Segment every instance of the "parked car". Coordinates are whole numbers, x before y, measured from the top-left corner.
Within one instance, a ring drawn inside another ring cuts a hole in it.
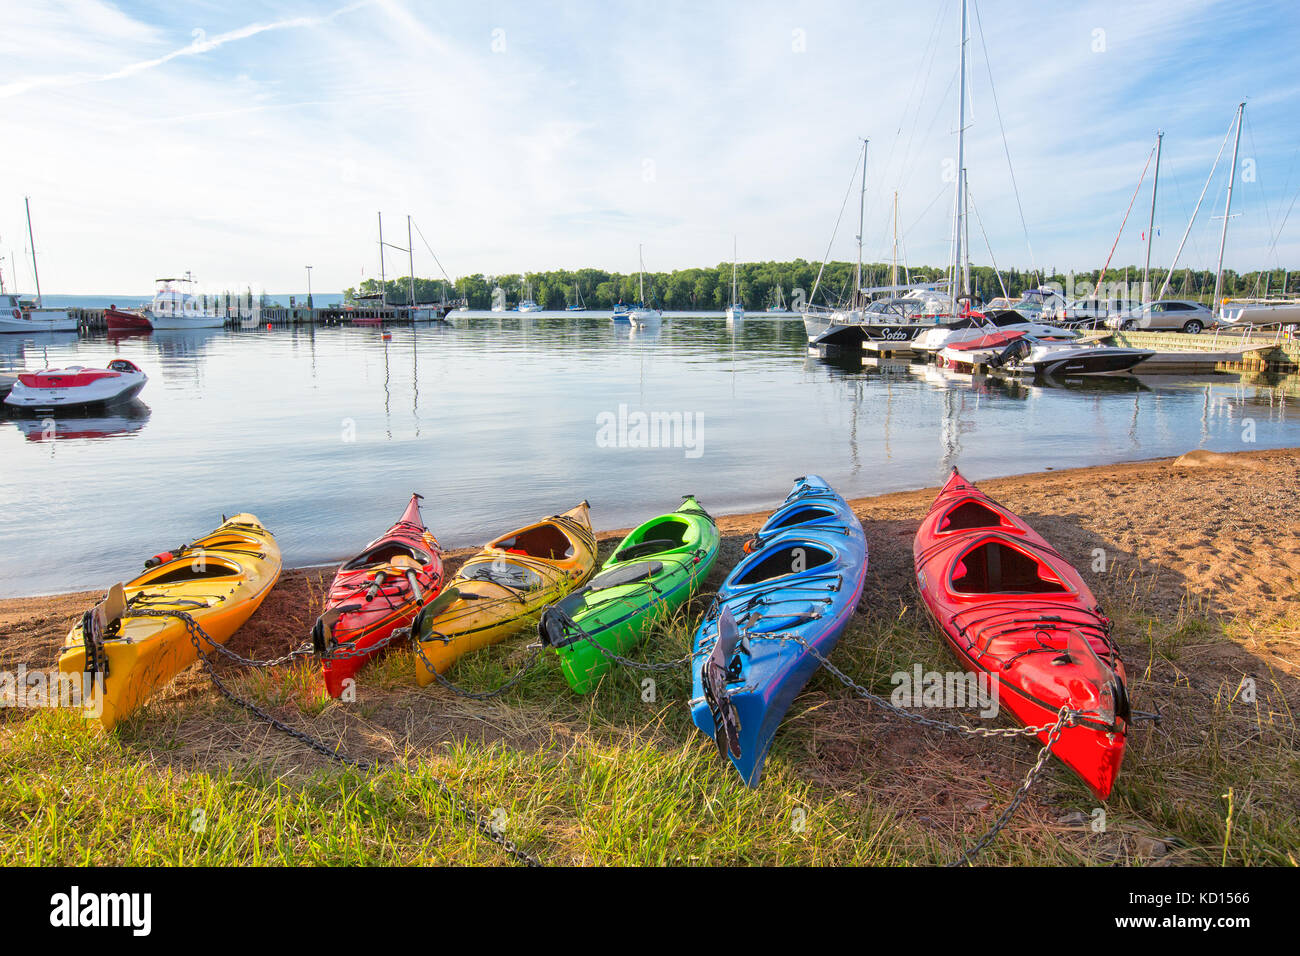
[[[1079,299],[1056,306],[1049,315],[1045,310],[1044,319],[1068,327],[1085,327],[1096,328],[1100,326],[1109,318],[1131,312],[1140,308],[1140,302],[1121,299],[1102,299],[1092,297]]]
[[[1209,308],[1196,302],[1181,300],[1159,300],[1111,317],[1104,322],[1107,328],[1125,330],[1178,330],[1193,334],[1199,333],[1212,324],[1213,316]]]

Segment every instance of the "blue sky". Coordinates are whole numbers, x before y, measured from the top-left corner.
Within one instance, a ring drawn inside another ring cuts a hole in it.
[[[191,270],[207,283],[302,289],[310,262],[315,289],[340,289],[378,272],[375,212],[384,211],[387,238],[403,246],[408,212],[452,275],[582,266],[634,271],[639,242],[652,270],[729,260],[734,233],[742,260],[823,257],[853,170],[859,137],[869,136],[866,256],[888,259],[895,189],[907,261],[935,265],[948,259],[952,191],[942,172],[955,153],[958,0],[914,0],[908,3],[445,3],[381,0],[348,4],[152,3],[23,0],[0,9],[0,133],[8,147],[0,189],[0,253],[6,281],[31,290],[22,196],[32,200],[44,292],[148,292],[156,276]],[[1293,3],[1155,2],[1022,4],[985,0],[972,6],[968,169],[976,216],[970,225],[974,261],[1005,266],[1096,267],[1106,258],[1159,127],[1165,130],[1154,263],[1168,264],[1240,100],[1249,102],[1226,263],[1300,267],[1300,208],[1281,224],[1300,189],[1300,6]],[[1213,267],[1226,179],[1227,152],[1179,265]],[[1114,262],[1141,262],[1150,186],[1149,172]],[[851,211],[833,246],[837,258],[853,257]],[[416,272],[434,275],[433,261],[416,236]],[[1028,232],[1027,244],[1008,169],[1009,150]]]

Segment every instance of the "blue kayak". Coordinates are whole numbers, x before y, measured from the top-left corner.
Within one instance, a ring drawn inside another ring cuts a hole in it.
[[[867,565],[867,544],[861,524],[843,499],[819,476],[799,478],[786,501],[745,545],[747,556],[731,571],[695,635],[692,662],[692,718],[697,727],[712,737],[749,786],[758,785],[768,748],[788,708],[820,664],[804,644],[828,657],[854,612],[861,597]]]

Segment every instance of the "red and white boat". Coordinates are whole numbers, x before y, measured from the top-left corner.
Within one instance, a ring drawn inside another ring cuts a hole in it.
[[[395,628],[409,626],[417,613],[438,596],[445,581],[440,546],[421,518],[418,494],[413,494],[402,516],[386,532],[338,569],[326,598],[326,609],[313,628],[313,643],[321,661],[326,688],[331,697],[341,697],[346,684],[369,658],[383,651]]]
[[[1051,752],[1073,770],[1100,800],[1109,796],[1123,758],[1130,717],[1124,666],[1110,632],[1111,623],[1076,570],[1023,520],[983,494],[954,469],[913,540],[915,569],[921,595],[962,666],[996,685],[998,700],[1023,726],[1053,727],[1063,706],[1077,713],[1074,722],[1062,730]],[[1046,744],[1049,732],[1040,731],[1037,738]]]
[[[4,402],[5,406],[19,410],[40,411],[73,408],[103,407],[125,402],[137,396],[147,382],[146,374],[130,360],[118,358],[110,362],[107,368],[90,368],[79,366],[19,373],[17,382]]]
[[[107,330],[111,332],[140,331],[149,331],[153,329],[153,325],[147,316],[141,312],[117,309],[114,303],[105,310],[105,321]]]

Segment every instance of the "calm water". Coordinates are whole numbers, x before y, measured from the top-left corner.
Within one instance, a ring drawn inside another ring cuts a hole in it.
[[[689,491],[716,512],[771,509],[801,473],[820,472],[848,497],[936,484],[954,463],[974,478],[1177,454],[1198,447],[1224,451],[1300,445],[1295,389],[1248,385],[1226,377],[1200,382],[1159,378],[1068,389],[978,382],[904,364],[875,368],[809,355],[800,321],[750,318],[735,335],[718,319],[670,317],[657,333],[635,333],[597,317],[507,315],[460,320],[455,327],[395,328],[387,342],[377,329],[165,332],[125,340],[0,336],[0,371],[75,363],[101,365],[116,354],[135,360],[151,377],[137,405],[108,417],[57,420],[53,436],[41,421],[0,421],[0,461],[5,507],[0,508],[0,596],[100,587],[136,574],[144,557],[208,531],[226,514],[253,511],[276,533],[289,565],[328,562],[358,549],[398,517],[410,492],[422,492],[426,521],[446,546],[475,545],[517,525],[589,499],[597,528],[626,527],[674,506]],[[637,412],[681,413],[683,447],[637,447]],[[1247,420],[1254,420],[1254,445],[1242,442]]]

